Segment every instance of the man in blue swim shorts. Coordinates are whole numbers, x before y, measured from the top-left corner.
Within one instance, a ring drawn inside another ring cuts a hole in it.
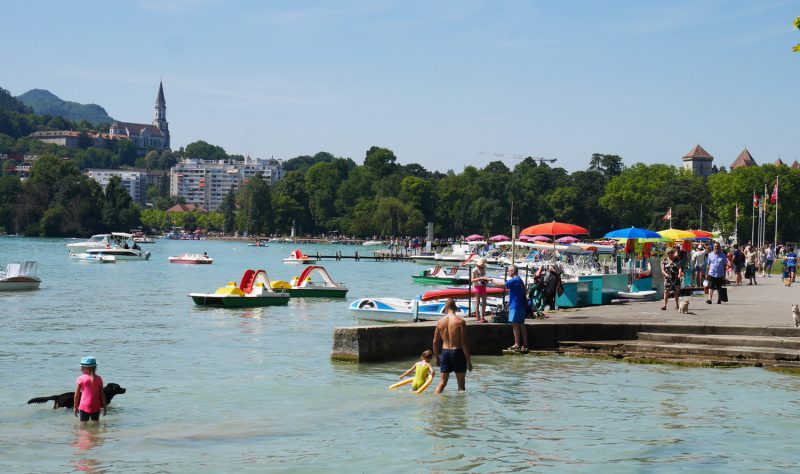
[[[457,306],[452,298],[445,302],[445,316],[437,322],[433,340],[433,348],[436,366],[440,366],[441,377],[440,382],[436,389],[435,394],[441,393],[448,383],[450,373],[455,372],[459,391],[465,391],[465,372],[473,369],[467,341],[465,320],[456,315]]]

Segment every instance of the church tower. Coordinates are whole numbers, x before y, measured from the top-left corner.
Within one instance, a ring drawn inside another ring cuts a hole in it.
[[[170,138],[167,119],[166,121],[166,105],[163,90],[163,85],[160,81],[155,107],[155,116],[153,123],[161,132],[164,137],[164,149],[170,149]]]

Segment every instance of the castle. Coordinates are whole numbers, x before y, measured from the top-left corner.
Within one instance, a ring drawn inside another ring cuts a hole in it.
[[[109,134],[113,137],[124,137],[129,139],[134,145],[140,155],[143,155],[149,150],[163,151],[170,150],[170,137],[166,115],[166,105],[163,90],[163,83],[160,82],[155,105],[155,115],[152,124],[145,124],[115,121],[110,127]]]

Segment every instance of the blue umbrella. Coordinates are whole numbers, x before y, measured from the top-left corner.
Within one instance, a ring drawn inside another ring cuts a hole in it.
[[[616,239],[648,239],[663,240],[662,236],[656,232],[645,229],[630,227],[631,228],[620,229],[609,232],[603,238]]]

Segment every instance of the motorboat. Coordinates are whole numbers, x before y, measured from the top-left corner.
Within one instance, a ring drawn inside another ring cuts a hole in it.
[[[132,239],[134,243],[141,244],[153,244],[155,243],[155,239],[151,237],[143,236],[136,236]]]
[[[385,245],[385,242],[376,240],[368,240],[362,243],[363,246],[380,246]]]
[[[308,256],[302,253],[302,251],[296,249],[291,252],[289,257],[283,259],[283,262],[289,264],[309,264],[317,262],[317,258]]]
[[[116,257],[109,255],[105,255],[91,254],[84,252],[82,253],[71,253],[70,258],[75,261],[79,261],[93,263],[116,263]]]
[[[205,253],[201,254],[192,254],[186,253],[179,256],[170,256],[168,259],[169,263],[186,264],[212,264],[214,260]]]
[[[286,305],[290,298],[289,292],[277,292],[271,288],[267,274],[264,270],[255,270],[249,269],[244,272],[239,285],[234,282],[229,282],[226,286],[219,288],[213,293],[209,294],[199,293],[190,293],[189,295],[196,305],[230,308],[246,308],[279,305]]]
[[[423,271],[417,275],[412,275],[413,281],[419,283],[431,283],[451,285],[460,284],[468,284],[470,279],[469,268],[461,266],[444,267],[439,264]]]
[[[34,261],[26,261],[21,263],[8,263],[5,268],[0,269],[0,291],[11,291],[38,290],[42,280],[36,276],[37,263]]]
[[[317,297],[344,298],[348,292],[348,288],[341,284],[334,282],[323,266],[314,266],[306,267],[299,277],[292,278],[291,282],[281,281],[272,281],[270,286],[276,290],[283,290],[289,293],[291,297]],[[316,276],[312,281],[312,275]]]
[[[414,322],[420,320],[438,320],[445,316],[445,302],[421,302],[417,300],[405,300],[397,298],[363,298],[353,301],[349,306],[354,318],[361,320],[384,322]],[[457,305],[458,310],[456,314],[461,317],[467,317],[469,310],[465,305]]]
[[[268,246],[269,239],[256,239],[255,242],[246,244],[249,246],[258,247],[268,247],[269,245]]]
[[[107,234],[98,234],[91,236],[88,240],[70,243],[66,244],[69,253],[81,253],[90,248],[105,248],[111,245],[112,234],[105,233]]]

